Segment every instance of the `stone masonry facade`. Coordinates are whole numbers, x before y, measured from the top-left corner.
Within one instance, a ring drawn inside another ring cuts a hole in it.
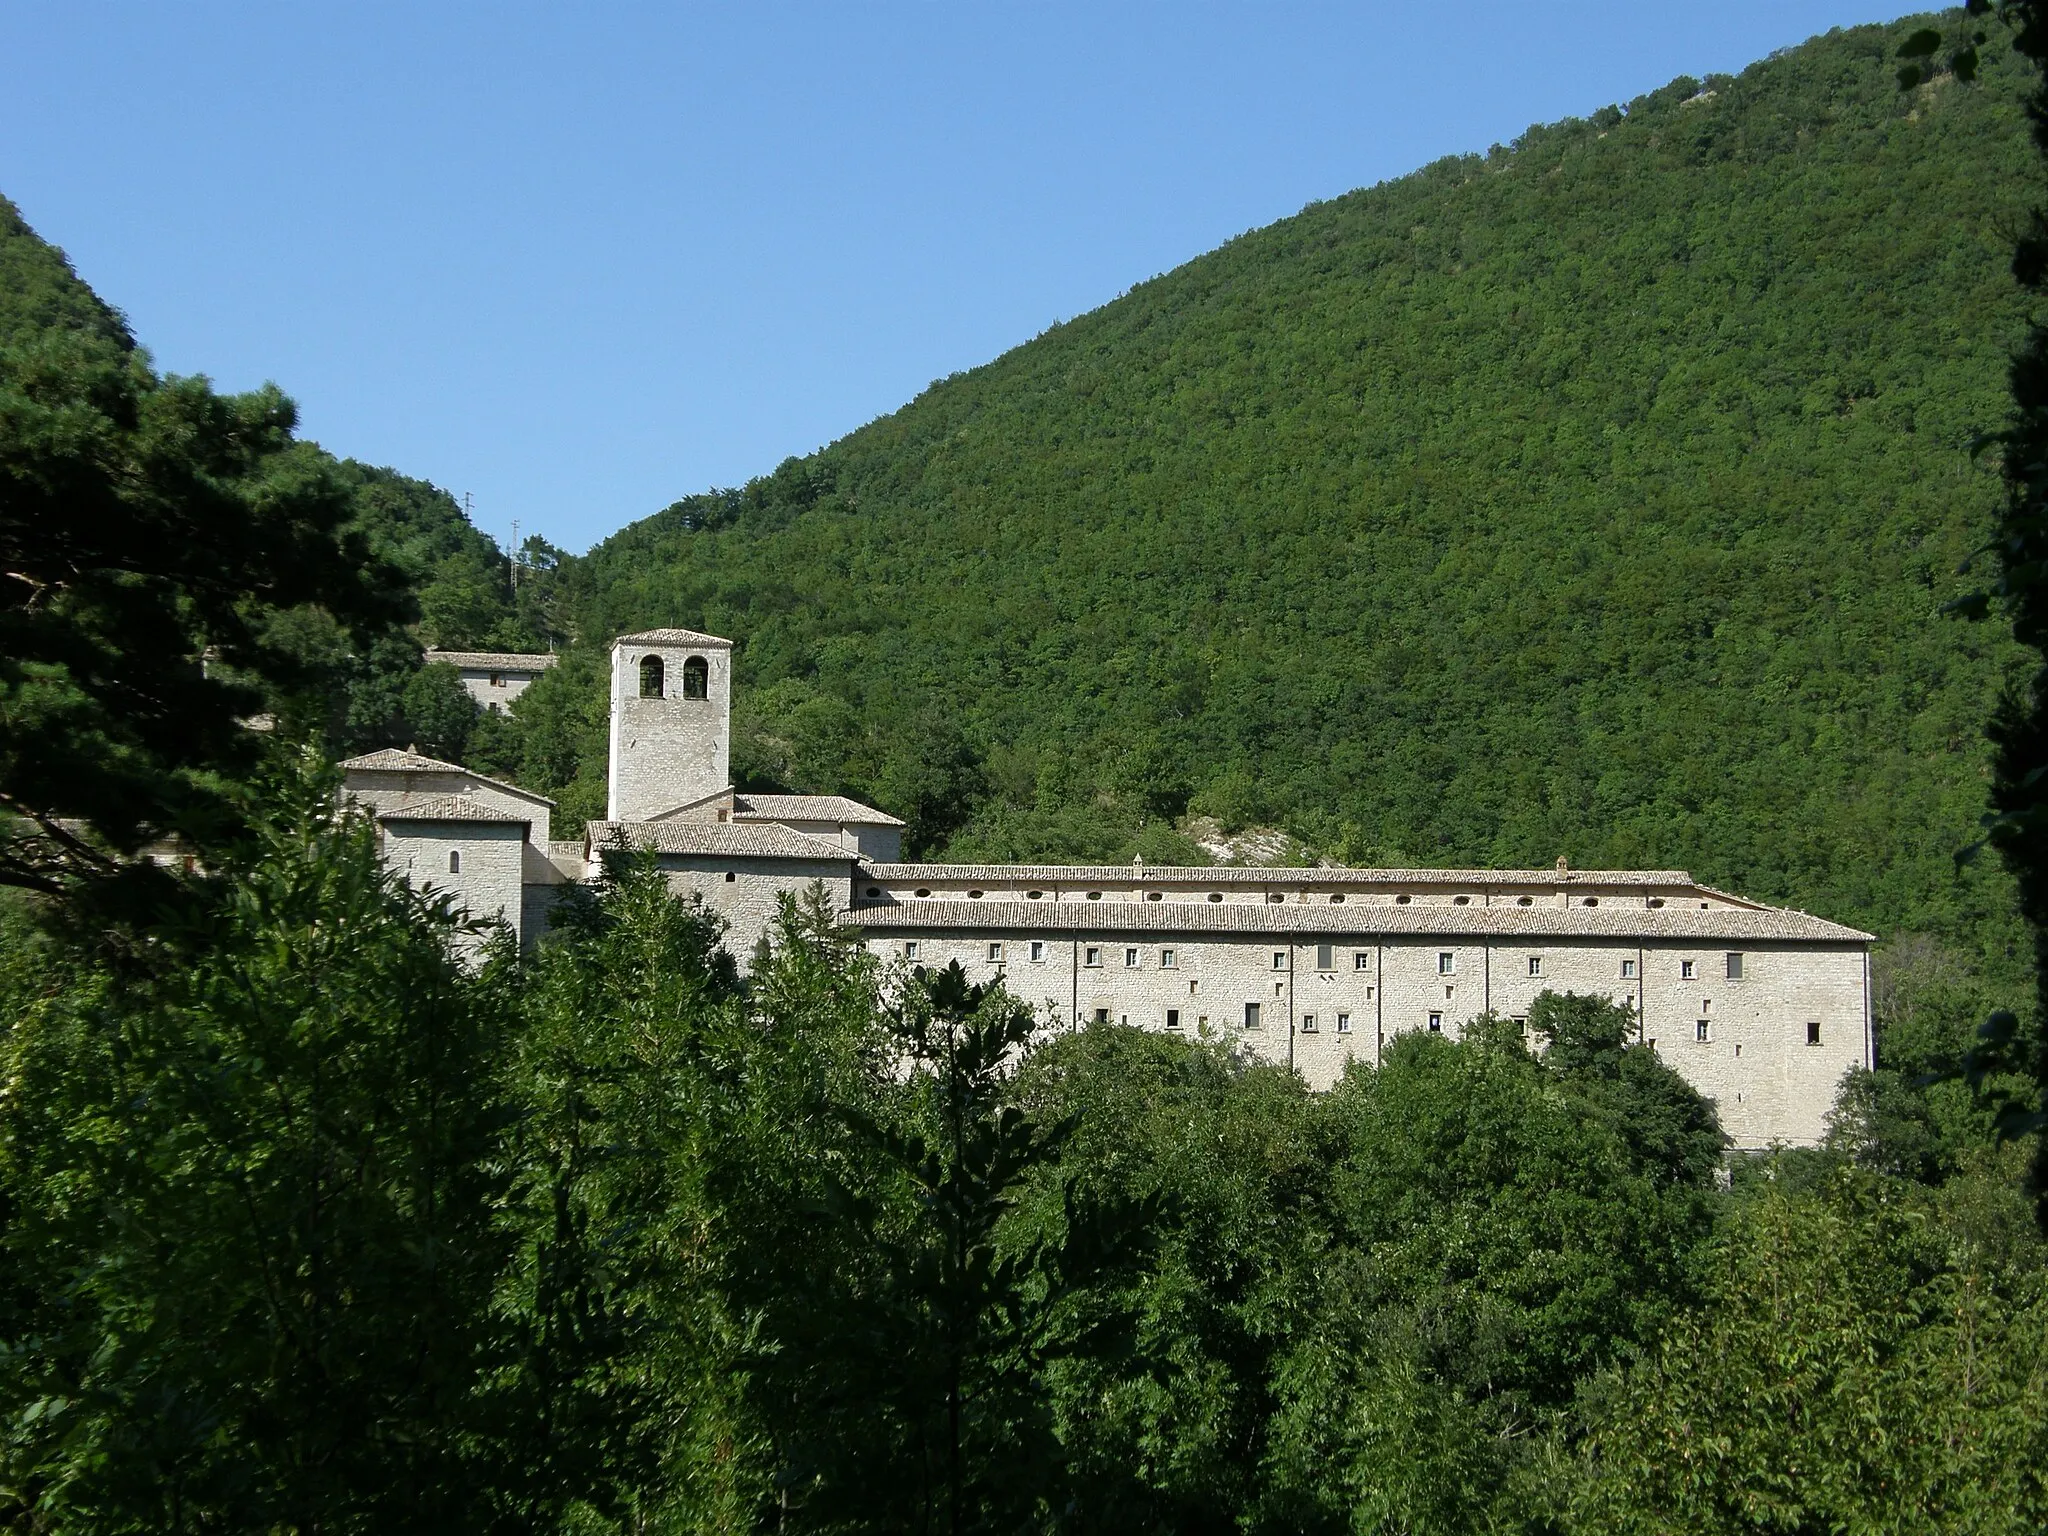
[[[676,893],[720,915],[743,970],[771,927],[780,897],[817,890],[871,951],[892,967],[961,965],[974,981],[1000,979],[1054,1028],[1101,1022],[1228,1041],[1251,1055],[1293,1067],[1313,1089],[1332,1086],[1350,1063],[1376,1064],[1389,1041],[1411,1031],[1457,1032],[1484,1013],[1520,1020],[1544,990],[1606,996],[1635,1013],[1639,1036],[1712,1100],[1738,1148],[1817,1142],[1844,1073],[1872,1062],[1868,933],[1703,886],[1682,871],[1413,870],[948,865],[900,863],[900,821],[842,796],[755,795],[729,785],[731,642],[668,628],[623,637],[613,645],[608,815],[576,842],[551,842],[545,798],[415,754],[377,753],[344,764],[346,792],[377,816],[389,863],[484,915],[501,915],[525,944],[539,940],[560,889],[595,877],[613,849],[650,849]]]

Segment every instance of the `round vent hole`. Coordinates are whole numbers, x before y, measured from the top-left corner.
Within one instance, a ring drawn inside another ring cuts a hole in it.
[[[1647,906],[1653,909],[1661,908],[1666,904],[1663,898],[1652,897],[1648,899]]]
[[[1027,899],[1034,900],[1042,899],[1044,892],[1037,890],[1032,890],[1027,892]]]
[[[1153,891],[1146,894],[1145,900],[1152,902],[1157,902],[1163,900],[1163,893],[1157,891]]]
[[[1599,904],[1599,898],[1590,896],[1583,899],[1582,904],[1585,907],[1597,907]]]
[[[1524,907],[1530,907],[1533,903],[1533,898],[1529,896],[1525,895],[1517,898],[1517,905]]]
[[[982,899],[984,895],[984,891],[980,889],[970,889],[967,893],[970,899]]]
[[[1102,891],[1088,891],[1086,899],[1093,901],[1099,901],[1102,897]]]
[[[1346,899],[1344,893],[1339,892],[1331,895],[1330,900],[1331,904],[1343,904]]]
[[[916,890],[915,895],[920,898],[927,898],[931,896],[931,891],[927,888],[920,888]]]
[[[1410,895],[1404,893],[1395,896],[1394,900],[1396,904],[1405,905],[1410,903],[1411,899]]]
[[[867,898],[872,899],[879,898],[882,894],[879,887],[869,886],[866,890],[865,894]]]
[[[1224,899],[1222,893],[1218,892],[1212,892],[1207,895],[1207,900],[1212,903],[1221,903]]]
[[[1468,895],[1460,895],[1453,897],[1454,904],[1461,906],[1468,905],[1471,899]]]

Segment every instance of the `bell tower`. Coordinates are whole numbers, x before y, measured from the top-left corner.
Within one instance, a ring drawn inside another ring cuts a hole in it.
[[[684,629],[658,629],[619,637],[612,649],[607,819],[640,822],[729,788],[731,640]]]

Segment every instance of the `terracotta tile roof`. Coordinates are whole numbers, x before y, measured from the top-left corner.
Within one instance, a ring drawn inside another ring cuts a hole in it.
[[[743,793],[735,798],[735,815],[740,818],[799,819],[830,821],[847,824],[903,826],[900,819],[846,797],[834,795],[778,795]]]
[[[425,654],[425,661],[449,663],[459,668],[521,672],[534,672],[546,670],[556,665],[559,657],[550,653],[496,653],[434,650],[430,648]]]
[[[1186,902],[1081,904],[1071,902],[926,899],[900,903],[857,905],[841,919],[849,925],[880,931],[952,929],[979,931],[1329,934],[1367,939],[1382,936],[1541,938],[1870,943],[1875,936],[1807,914],[1783,909],[1480,907],[1346,907],[1192,903]]]
[[[751,858],[797,859],[851,864],[856,855],[837,844],[771,824],[745,824],[662,821],[632,823],[593,820],[586,829],[594,852],[622,844],[661,852],[742,859]]]
[[[729,639],[683,628],[659,628],[619,636],[614,644],[635,643],[702,646],[728,648],[734,643]]]
[[[1651,871],[1569,870],[1561,875],[1555,868],[1524,870],[1197,866],[1135,865],[1086,866],[1046,865],[876,864],[865,866],[874,879],[911,882],[1020,881],[1062,885],[1113,884],[1255,886],[1267,885],[1328,886],[1473,887],[1509,885],[1679,886],[1693,888],[1693,878],[1685,871]]]
[[[438,821],[530,825],[529,819],[512,814],[467,796],[445,795],[409,799],[379,811],[376,818],[381,822],[415,822]]]
[[[459,764],[433,759],[417,753],[393,748],[385,748],[342,761],[337,765],[345,772],[434,772],[458,774],[535,803],[554,807],[556,802],[515,785],[485,776]]]

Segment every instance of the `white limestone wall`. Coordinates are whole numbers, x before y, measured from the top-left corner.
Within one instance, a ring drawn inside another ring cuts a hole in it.
[[[538,672],[492,670],[464,667],[457,667],[463,687],[481,709],[491,712],[503,712],[540,676]]]
[[[607,820],[650,820],[659,813],[726,788],[730,781],[729,709],[732,655],[729,648],[621,641],[613,649]],[[706,699],[683,698],[684,668],[692,657],[701,657],[709,669]],[[661,697],[640,697],[641,660],[649,655],[662,658],[665,688]]]
[[[525,932],[525,912],[522,876],[527,845],[523,827],[513,823],[453,822],[401,822],[384,824],[382,852],[386,865],[421,892],[449,894],[461,908],[480,918],[502,917],[523,940]],[[475,952],[476,940],[464,940],[464,951]],[[450,869],[450,854],[458,856],[460,869]]]
[[[375,770],[349,769],[344,792],[347,798],[379,814],[429,797],[460,795],[531,825],[531,838],[543,845],[550,839],[551,813],[546,800],[514,793],[468,771]]]
[[[850,865],[844,860],[811,860],[750,857],[740,863],[710,855],[662,853],[658,861],[672,891],[686,900],[697,900],[729,924],[724,946],[735,958],[743,975],[750,970],[756,945],[774,923],[779,899],[784,894],[800,897],[820,881],[834,911],[844,911],[851,901]]]
[[[1817,1143],[1844,1072],[1869,1061],[1866,958],[1859,946],[1759,946],[1745,951],[1741,980],[1726,979],[1726,950],[1645,946],[1623,939],[1556,942],[1398,938],[1122,935],[907,929],[869,933],[869,949],[890,961],[942,968],[956,959],[975,982],[997,978],[1048,1018],[1075,1025],[1094,1020],[1229,1039],[1263,1059],[1294,1066],[1313,1089],[1332,1087],[1350,1061],[1376,1064],[1386,1041],[1435,1026],[1452,1037],[1485,1011],[1520,1018],[1543,990],[1598,995],[1643,1011],[1642,1034],[1685,1079],[1714,1103],[1736,1147]],[[1693,1040],[1699,1016],[1711,1019],[1708,1042]],[[1807,1046],[1809,1021],[1821,1024],[1820,1045]],[[1258,1025],[1246,1028],[1246,1004],[1258,1004]],[[1690,959],[1696,975],[1680,985],[1681,964]],[[1702,989],[1710,959],[1719,977]]]

